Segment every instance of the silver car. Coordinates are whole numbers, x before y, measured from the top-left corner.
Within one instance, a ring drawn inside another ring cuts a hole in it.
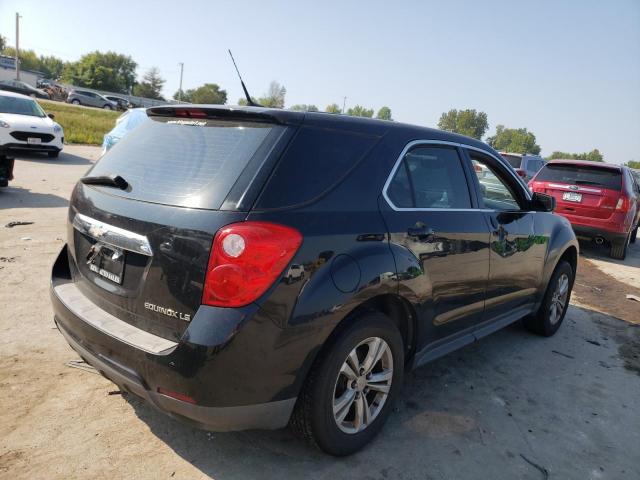
[[[95,107],[110,110],[117,110],[117,103],[108,99],[104,96],[95,92],[84,90],[74,89],[69,92],[67,103],[71,103],[77,105],[81,105]]]
[[[524,179],[525,183],[529,181],[546,163],[545,159],[538,155],[513,153],[507,152],[500,152],[501,156],[513,167],[517,174]]]

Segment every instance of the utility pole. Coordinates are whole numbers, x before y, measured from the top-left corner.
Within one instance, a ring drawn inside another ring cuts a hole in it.
[[[16,76],[16,80],[20,80],[20,74],[19,51],[19,19],[21,18],[18,12],[16,12],[16,30],[15,53]]]
[[[346,101],[347,97],[345,97],[347,96],[343,97],[343,105],[342,114],[345,114],[345,109]]]
[[[179,96],[178,100],[181,101],[182,99],[182,89],[183,75],[183,71],[184,63],[182,62],[179,63],[180,67],[180,76],[179,91],[178,96]]]

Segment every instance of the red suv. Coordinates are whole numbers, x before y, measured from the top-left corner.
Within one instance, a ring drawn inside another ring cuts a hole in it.
[[[599,245],[607,241],[610,246],[610,257],[617,259],[625,259],[628,243],[635,243],[640,217],[640,190],[629,169],[624,166],[586,161],[557,160],[547,163],[528,184],[532,191],[549,194],[556,198],[557,206],[555,212],[565,217],[570,221],[577,236],[592,239]]]

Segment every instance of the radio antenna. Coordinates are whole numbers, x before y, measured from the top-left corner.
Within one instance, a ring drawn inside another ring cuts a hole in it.
[[[239,78],[247,101],[247,105],[257,107],[261,107],[263,106],[253,101],[244,83],[236,63],[232,53],[230,49],[228,49],[231,58],[236,71]]]

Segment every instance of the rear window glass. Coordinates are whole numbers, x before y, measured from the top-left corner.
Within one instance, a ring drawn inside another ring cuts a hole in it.
[[[120,175],[131,185],[127,191],[104,187],[100,187],[111,194],[149,202],[197,208],[219,208],[240,175],[258,149],[274,130],[284,128],[269,124],[199,119],[153,118],[153,121],[145,121],[124,138],[100,159],[89,175]]]
[[[613,169],[594,166],[587,166],[564,164],[548,164],[543,167],[535,178],[535,181],[553,181],[561,183],[581,185],[591,185],[613,190],[621,190],[621,172]]]
[[[508,155],[502,154],[502,156],[512,167],[517,169],[521,167],[522,159],[522,157],[518,156]]]
[[[332,187],[349,172],[375,143],[378,137],[358,134],[352,132],[311,127],[301,127],[279,163],[257,205],[259,209],[276,208],[301,204],[312,200]]]

